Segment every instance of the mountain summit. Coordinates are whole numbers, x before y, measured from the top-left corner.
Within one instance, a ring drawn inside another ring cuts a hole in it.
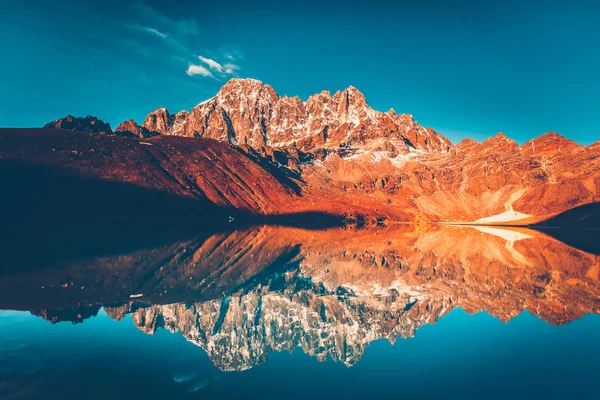
[[[195,106],[190,112],[182,111],[176,114],[170,114],[165,107],[154,110],[146,118],[143,125],[147,130],[167,135],[206,137],[256,148],[265,147],[291,148],[305,152],[310,152],[342,146],[356,150],[380,140],[400,147],[404,153],[412,149],[430,151],[449,152],[453,147],[449,140],[431,129],[425,129],[408,114],[385,113],[374,110],[368,106],[364,95],[357,89],[351,86],[332,95],[326,91],[313,95],[303,102],[297,97],[280,97],[272,87],[257,80],[235,78],[227,82],[214,97]]]

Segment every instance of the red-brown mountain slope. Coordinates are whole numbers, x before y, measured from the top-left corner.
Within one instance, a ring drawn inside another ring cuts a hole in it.
[[[279,213],[283,209],[282,205],[291,204],[296,198],[297,185],[292,179],[285,177],[276,178],[255,160],[235,146],[210,139],[194,139],[160,136],[143,140],[131,138],[59,130],[33,129],[1,129],[0,134],[0,161],[40,165],[44,167],[55,167],[66,173],[80,177],[102,181],[127,183],[133,186],[174,194],[183,198],[206,200],[218,206],[230,207],[254,213],[269,214]],[[113,202],[125,201],[129,199],[113,198]],[[19,171],[14,169],[11,173],[15,174]],[[157,214],[163,210],[156,209]]]

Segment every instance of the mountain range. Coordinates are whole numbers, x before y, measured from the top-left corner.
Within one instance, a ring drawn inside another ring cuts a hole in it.
[[[422,127],[410,114],[398,114],[392,109],[384,113],[369,107],[363,94],[353,86],[332,95],[326,91],[311,96],[304,102],[297,97],[280,97],[272,87],[257,80],[235,78],[226,83],[215,96],[186,111],[171,114],[165,107],[150,112],[141,125],[132,120],[121,123],[115,130],[95,117],[76,118],[71,116],[49,123],[42,129],[0,130],[0,158],[5,161],[33,163],[89,178],[127,183],[254,214],[282,214],[296,212],[323,212],[358,221],[414,221],[492,224],[528,224],[540,222],[579,206],[600,201],[600,141],[588,146],[582,146],[554,132],[544,134],[521,145],[500,133],[480,143],[468,138],[455,145],[434,129]]]

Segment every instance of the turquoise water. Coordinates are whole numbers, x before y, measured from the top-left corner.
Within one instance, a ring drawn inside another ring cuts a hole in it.
[[[471,316],[460,309],[455,309],[435,324],[422,327],[412,339],[399,339],[393,346],[385,339],[369,344],[360,362],[350,368],[330,360],[321,363],[297,349],[291,352],[272,353],[264,364],[243,372],[220,372],[211,362],[204,351],[179,336],[160,329],[152,337],[137,330],[129,316],[118,322],[111,319],[103,312],[81,324],[64,323],[55,325],[25,312],[0,311],[0,393],[3,398],[164,398],[238,398],[242,396],[269,398],[391,397],[398,398],[480,398],[484,393],[486,398],[594,398],[597,394],[597,376],[600,359],[600,315],[588,315],[563,327],[552,326],[525,312],[506,323],[483,312]]]
[[[52,240],[23,240],[2,249],[4,265],[0,269],[0,399],[108,399],[251,398],[274,399],[388,398],[525,399],[599,398],[597,380],[600,357],[600,254],[593,248],[579,249],[538,231],[497,228],[399,226],[373,230],[340,229],[317,231],[285,227],[264,226],[217,233],[176,232],[175,238],[119,230],[87,232],[69,229],[82,246],[54,235]]]

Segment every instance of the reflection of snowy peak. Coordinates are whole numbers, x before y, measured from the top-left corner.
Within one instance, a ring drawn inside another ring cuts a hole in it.
[[[600,313],[600,256],[581,251],[534,230],[424,225],[400,225],[382,229],[335,229],[316,231],[285,227],[265,226],[176,242],[114,255],[74,261],[52,269],[0,278],[0,308],[29,310],[53,322],[67,321],[80,322],[95,315],[101,306],[112,319],[121,320],[129,313],[140,330],[151,334],[161,327],[180,334],[206,350],[215,364],[224,370],[247,369],[264,361],[271,352],[298,348],[319,359],[330,358],[348,365],[356,364],[371,341],[412,337],[422,325],[433,322],[458,306],[471,314],[484,310],[506,322],[526,310],[551,324],[562,325],[590,313]]]
[[[230,371],[248,369],[265,361],[271,352],[290,351],[299,346],[305,353],[323,360],[330,358],[350,366],[359,361],[367,345],[374,340],[386,338],[393,342],[397,337],[412,337],[417,329],[425,323],[434,321],[448,309],[443,306],[444,300],[438,299],[436,303],[399,294],[392,289],[384,296],[370,297],[356,296],[341,287],[331,293],[321,285],[313,285],[308,279],[299,278],[294,282],[287,282],[283,292],[269,291],[264,288],[203,303],[153,306],[135,311],[133,317],[136,325],[144,332],[151,333],[161,326],[173,332],[179,331],[191,342],[205,349],[212,360],[220,369]]]

